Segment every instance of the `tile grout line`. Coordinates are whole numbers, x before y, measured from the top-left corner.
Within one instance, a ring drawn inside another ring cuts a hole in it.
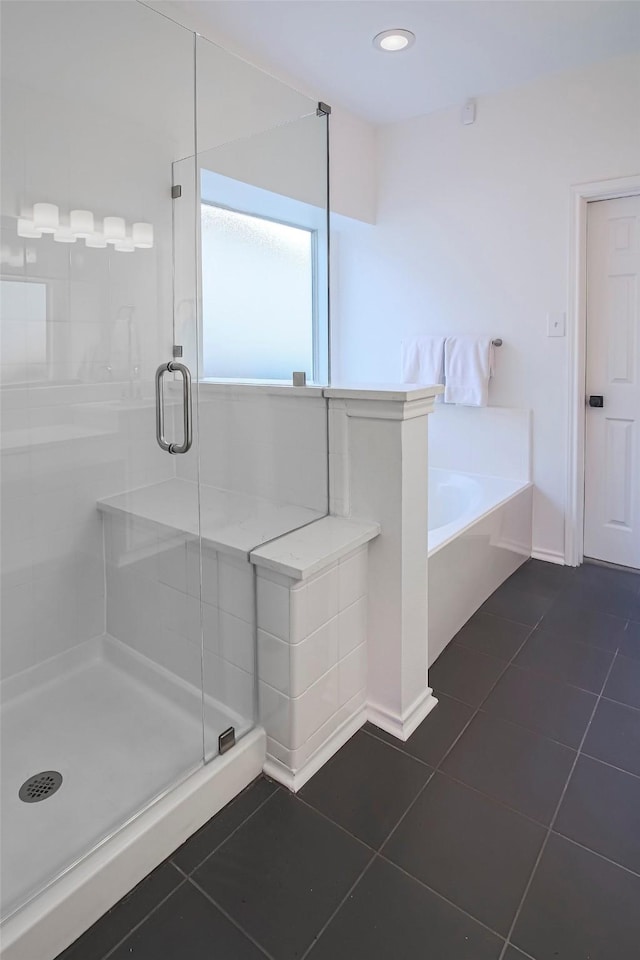
[[[190,876],[169,857],[167,861],[176,872],[183,878],[171,892],[156,904],[132,927],[127,932],[106,954],[102,955],[101,960],[107,960],[119,946],[120,946],[154,913],[187,881],[190,880]],[[250,814],[202,861],[194,868],[194,872],[197,869],[214,853],[242,826],[256,813],[280,790],[278,786],[274,791]],[[113,910],[119,904],[114,904]],[[160,865],[154,869],[159,869]]]
[[[578,847],[592,854],[602,860],[622,870],[631,875],[640,879],[640,872],[637,871],[619,862],[614,860],[602,853],[589,847],[573,838],[552,829],[553,835],[560,837],[573,845]]]
[[[515,726],[528,732],[537,735],[554,744],[565,748],[575,753],[577,749],[577,745],[571,745],[554,737],[542,732],[540,729],[523,723],[490,711],[483,706],[479,710],[484,716]],[[592,693],[591,696],[597,698],[598,695]]]
[[[108,960],[121,945],[134,933],[162,906],[185,884],[186,880],[183,879],[164,897],[141,919],[132,927],[128,931],[121,939],[104,954],[101,954],[101,960]],[[119,904],[115,904],[113,909]]]
[[[434,775],[435,771],[434,769],[420,789],[399,820],[391,832],[373,852],[369,861],[338,906],[325,924],[321,929],[300,959],[305,960],[308,954],[318,941],[330,923],[334,918],[352,893],[369,868],[380,855],[380,851],[391,835],[403,820],[425,790]],[[332,820],[324,815],[328,821],[334,824]],[[302,801],[308,806],[315,811],[306,801]]]
[[[318,815],[345,834],[374,853],[376,852],[376,848],[353,833],[345,827],[333,819],[327,814],[314,806],[308,801],[296,794],[292,794],[296,802],[302,804],[305,808]]]
[[[277,784],[275,789],[227,835],[200,861],[187,873],[172,860],[173,854],[169,859],[173,866],[181,872],[184,876],[188,878],[216,853],[228,840],[263,808],[282,788]],[[184,842],[187,843],[196,835],[194,834]],[[225,808],[224,806],[218,813],[222,813]],[[238,798],[233,798],[231,802]],[[202,826],[206,826],[209,821]]]
[[[433,765],[424,760],[409,753],[398,746],[380,737],[374,731],[367,730],[362,727],[359,732],[360,732],[388,746],[403,756],[414,760],[418,763],[433,770]]]
[[[485,697],[478,706],[474,707],[473,705],[465,703],[473,712],[436,765],[432,765],[432,773],[422,788],[380,846],[379,851],[386,845],[431,781],[437,772],[442,772],[440,769],[442,765],[475,718],[478,714],[482,705],[493,690],[512,662],[513,659],[504,663],[504,668],[498,676],[490,688]],[[535,627],[532,627],[530,633],[524,638],[522,643],[514,653],[513,658],[517,655]],[[394,749],[401,749],[394,747]]]
[[[205,890],[191,876],[185,881],[196,890],[222,914],[225,918],[269,960],[275,960],[272,954],[267,951],[249,932],[245,930],[239,922],[230,914]]]
[[[549,826],[548,822],[537,819],[500,799],[457,777],[452,775],[444,769],[436,771],[443,777],[495,803],[501,807],[546,830]]]
[[[505,934],[499,932],[472,914],[465,908],[456,903],[444,894],[407,871],[407,870],[382,853],[378,852],[375,857],[379,859],[400,871],[402,874],[442,900],[480,926],[501,940],[505,942]]]
[[[485,695],[477,705],[471,704],[447,693],[446,689],[442,691],[443,694],[457,700],[474,710],[473,715],[469,718],[469,723],[473,720],[506,672],[510,666],[515,665],[515,659],[521,651],[541,622],[542,617],[533,625],[531,625],[529,631],[515,651],[510,659],[506,661],[501,661],[494,656],[484,653],[483,655],[488,658],[503,664],[503,668]],[[459,738],[457,738],[436,767],[437,769],[448,754]],[[458,644],[464,649],[471,649]],[[483,651],[474,651],[481,653]],[[467,728],[465,727],[461,733]]]
[[[602,699],[608,702],[617,704],[626,708],[640,712],[640,706],[637,707],[620,700],[616,700],[610,696],[604,696],[603,694]],[[616,654],[616,659],[618,659],[619,654]],[[623,655],[622,654],[622,659],[625,659]]]
[[[581,755],[588,759],[595,761],[605,766],[627,775],[635,779],[640,779],[640,773],[635,773],[617,765],[606,761],[583,750]],[[606,701],[605,697],[601,698]],[[608,702],[616,702],[614,701],[607,701]]]
[[[553,831],[554,826],[575,769],[581,754],[582,748],[587,737],[597,710],[602,698],[603,692],[617,658],[617,651],[616,651],[603,682],[600,693],[594,706],[565,783],[537,857],[535,861],[507,935],[503,949],[498,960],[503,960],[524,904],[527,897],[550,837],[552,833],[561,837]]]
[[[476,614],[490,617],[497,620],[502,620],[511,624],[528,628],[533,630],[532,625],[521,621],[498,614],[479,608],[463,625],[460,629],[461,631],[464,627]],[[536,624],[540,622],[539,619]]]
[[[314,948],[321,937],[353,892],[368,870],[378,856],[377,852],[373,851],[372,855],[343,898],[314,937],[309,945],[301,955],[300,960],[306,960],[307,957]]]

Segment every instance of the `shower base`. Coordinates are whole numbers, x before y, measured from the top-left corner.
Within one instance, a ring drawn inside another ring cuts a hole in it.
[[[46,960],[59,952],[261,771],[264,754],[263,732],[248,733],[251,724],[209,700],[206,704],[205,751],[215,755],[219,733],[233,724],[240,742],[227,754],[202,767],[202,707],[199,692],[109,636],[90,641],[6,682],[2,697],[1,805],[2,867],[2,960]],[[17,794],[26,779],[43,771],[60,771],[63,784],[53,793],[37,803],[24,803]]]

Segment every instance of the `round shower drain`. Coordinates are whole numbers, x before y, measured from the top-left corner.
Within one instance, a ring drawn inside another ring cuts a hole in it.
[[[18,791],[19,799],[25,802],[30,803],[37,802],[46,799],[52,795],[58,790],[62,783],[63,779],[62,775],[56,771],[43,771],[31,777],[24,782]]]

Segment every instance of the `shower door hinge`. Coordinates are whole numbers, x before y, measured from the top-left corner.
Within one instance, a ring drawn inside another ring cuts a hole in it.
[[[179,199],[182,195],[182,189],[181,185],[173,185],[171,189],[171,199]]]
[[[234,727],[230,727],[219,735],[218,741],[219,747],[219,753],[222,754],[226,752],[234,746],[236,741],[235,736],[235,731]]]
[[[317,106],[316,115],[319,116],[327,116],[331,114],[331,106],[323,102],[318,102]]]
[[[178,359],[183,357],[183,349],[182,345],[173,344],[172,353],[174,359]]]

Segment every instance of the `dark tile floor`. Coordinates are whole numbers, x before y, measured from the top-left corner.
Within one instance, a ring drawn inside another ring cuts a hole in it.
[[[404,745],[368,724],[295,797],[264,779],[257,780],[71,946],[58,960],[244,960],[309,958],[313,960],[634,960],[640,956],[640,577],[591,565],[576,570],[529,561],[489,599],[438,659],[429,675],[440,704]]]

